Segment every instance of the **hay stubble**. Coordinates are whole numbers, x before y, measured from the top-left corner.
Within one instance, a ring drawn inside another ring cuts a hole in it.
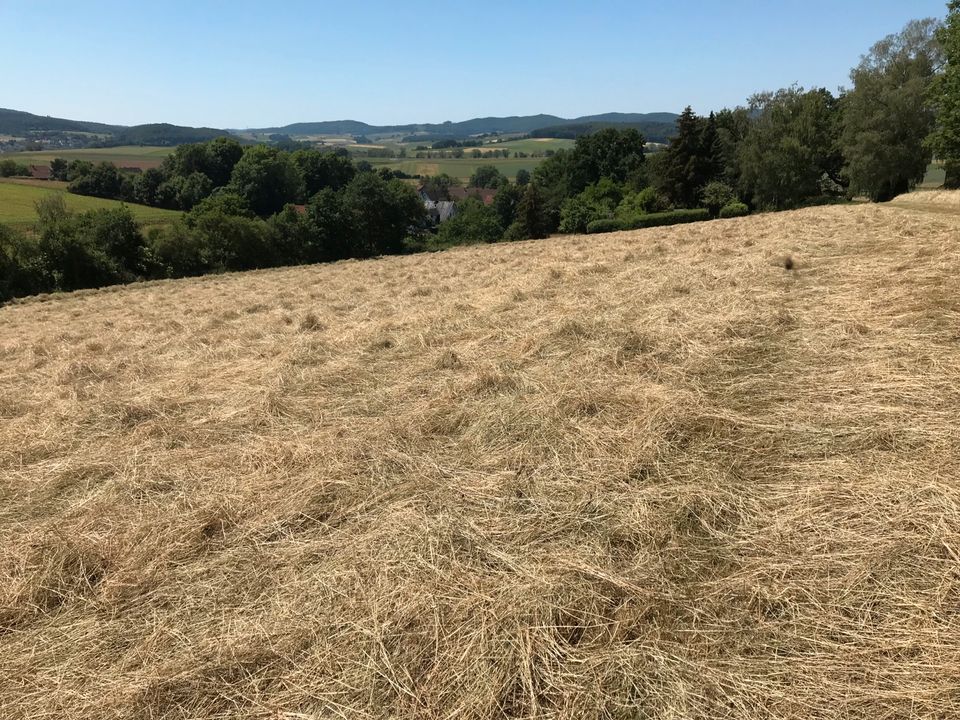
[[[493,718],[946,718],[960,713],[960,293],[958,283],[960,217],[874,206],[828,208],[639,232],[461,249],[439,254],[211,277],[81,293],[0,308],[0,716],[14,718]]]

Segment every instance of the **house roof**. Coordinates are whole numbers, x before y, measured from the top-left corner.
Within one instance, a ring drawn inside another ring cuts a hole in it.
[[[471,187],[464,188],[454,187],[449,190],[451,200],[458,201],[464,200],[470,197],[474,197],[481,200],[486,205],[491,205],[498,192],[496,189]]]
[[[50,167],[43,165],[30,165],[29,168],[31,177],[35,179],[50,180],[52,176]]]

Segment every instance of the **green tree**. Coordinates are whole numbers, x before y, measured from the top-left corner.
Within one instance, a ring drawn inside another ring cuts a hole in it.
[[[532,183],[526,187],[524,193],[517,206],[514,223],[507,229],[505,235],[506,239],[514,240],[525,239],[538,239],[548,237],[554,226],[551,220],[546,198],[536,183]]]
[[[523,187],[530,183],[531,179],[531,175],[529,171],[525,169],[521,169],[517,171],[515,181],[517,185]]]
[[[460,186],[460,180],[444,173],[434,176],[428,176],[422,180],[421,185],[424,192],[431,198],[435,200],[450,200],[450,188]]]
[[[293,153],[292,160],[299,170],[304,181],[304,198],[309,199],[322,189],[328,188],[339,190],[352,180],[357,171],[348,157],[323,152],[313,149],[302,149]]]
[[[936,35],[946,63],[944,70],[932,83],[931,98],[936,111],[936,128],[930,140],[930,146],[937,157],[944,162],[946,170],[945,186],[949,188],[960,188],[960,0],[951,0],[948,4],[948,15]]]
[[[412,230],[422,227],[425,223],[426,212],[424,206],[412,187],[400,180],[385,181],[374,173],[359,173],[344,189],[342,199],[343,218],[352,238],[352,247],[358,257],[401,253],[404,248],[404,241]]]
[[[696,115],[688,105],[676,122],[677,132],[666,149],[661,153],[654,166],[655,170],[654,182],[659,192],[679,207],[691,208],[697,206],[700,189],[712,179],[711,174],[712,160],[709,149],[704,147],[703,143],[706,120]]]
[[[229,186],[233,192],[245,199],[249,206],[257,215],[268,216],[279,211],[288,203],[296,202],[302,195],[302,179],[296,166],[292,161],[289,153],[264,145],[256,145],[245,149],[244,153],[233,169]]]
[[[50,162],[51,175],[51,179],[56,180],[63,181],[67,180],[68,169],[69,165],[68,161],[62,158],[55,158]]]
[[[468,183],[468,187],[489,188],[499,188],[504,182],[506,178],[494,165],[485,165],[477,168],[471,176]]]
[[[457,205],[458,212],[456,216],[440,225],[437,234],[438,244],[451,245],[478,243],[492,243],[500,240],[504,232],[504,228],[495,209],[474,198],[469,198]]]
[[[70,192],[78,194],[106,198],[121,198],[125,196],[125,178],[113,163],[101,162],[95,166],[87,173],[78,177],[71,182],[68,188]]]
[[[774,209],[796,207],[823,194],[824,181],[839,182],[842,163],[838,142],[840,116],[838,102],[826,89],[806,90],[794,87],[771,93],[761,93],[751,98],[751,109],[758,116],[738,149],[740,193],[759,207]]]
[[[911,21],[899,34],[889,36],[875,44],[850,75],[855,87],[843,98],[843,121],[842,146],[845,162],[844,171],[853,193],[865,195],[875,201],[884,201],[907,191],[922,179],[933,152],[925,140],[934,128],[934,112],[927,101],[935,71],[941,61],[941,52],[936,40],[937,22],[933,19]]]

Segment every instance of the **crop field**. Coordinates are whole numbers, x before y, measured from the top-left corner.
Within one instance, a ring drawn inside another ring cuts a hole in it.
[[[845,205],[606,235],[457,248],[447,252],[161,282],[32,299],[0,309],[0,717],[69,720],[112,718],[749,718],[866,720],[960,717],[960,390],[959,195],[935,192],[890,205]]]
[[[118,201],[72,194],[65,191],[65,183],[33,181],[0,180],[0,223],[25,226],[33,224],[36,220],[35,204],[39,200],[52,194],[58,194],[63,197],[68,209],[76,211],[84,211],[103,208],[116,208],[122,204]],[[128,207],[136,219],[142,222],[153,224],[168,222],[180,216],[180,212],[127,203]]]
[[[95,148],[52,150],[13,153],[2,156],[26,164],[47,164],[55,158],[63,158],[67,160],[80,159],[96,163],[103,162],[110,162],[120,167],[138,167],[143,169],[159,167],[162,162],[175,148],[169,147],[129,146],[121,146],[109,148]]]

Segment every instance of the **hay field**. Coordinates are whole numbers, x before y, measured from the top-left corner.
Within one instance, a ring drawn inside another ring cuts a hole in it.
[[[615,234],[463,248],[437,254],[211,277],[51,297],[0,308],[0,718],[252,718],[298,720],[329,718],[948,718],[960,716],[960,215],[859,204]]]

